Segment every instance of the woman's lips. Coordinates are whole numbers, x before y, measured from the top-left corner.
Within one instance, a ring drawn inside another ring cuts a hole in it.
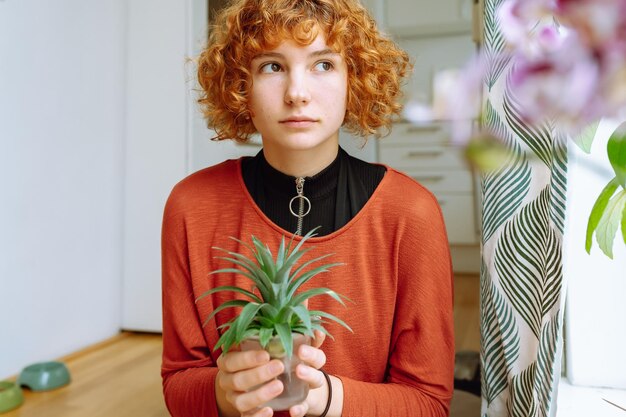
[[[305,128],[310,127],[316,123],[317,123],[317,121],[310,119],[288,119],[286,120],[280,122],[280,123],[285,126],[293,128]]]

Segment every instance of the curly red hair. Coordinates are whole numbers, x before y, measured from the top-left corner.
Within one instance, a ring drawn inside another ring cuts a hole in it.
[[[253,57],[264,51],[274,49],[287,39],[302,45],[309,45],[321,31],[326,37],[326,42],[329,47],[342,55],[347,65],[348,75],[347,109],[343,126],[350,132],[363,137],[371,135],[382,136],[381,129],[390,130],[393,116],[401,113],[401,83],[411,69],[408,54],[379,32],[375,23],[366,10],[357,0],[236,0],[216,16],[215,25],[211,27],[208,45],[199,57],[198,68],[198,78],[202,91],[198,101],[210,127],[217,132],[216,140],[229,139],[245,142],[257,131],[251,121],[248,100],[251,81],[250,65]]]

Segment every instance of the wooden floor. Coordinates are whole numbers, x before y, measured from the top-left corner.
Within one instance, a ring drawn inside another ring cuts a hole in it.
[[[480,313],[479,302],[480,284],[478,275],[456,275],[454,283],[454,317],[455,333],[456,351],[468,350],[475,351],[480,351]]]
[[[2,415],[4,417],[169,417],[162,397],[160,372],[161,352],[161,336],[151,334],[124,333],[108,342],[66,358],[61,359],[69,368],[72,380],[69,385],[52,391],[42,392],[34,392],[24,389],[25,403],[19,408]]]
[[[67,357],[61,359],[68,367],[72,376],[72,381],[68,386],[51,391],[37,393],[24,389],[25,402],[20,408],[2,415],[2,417],[169,417],[162,397],[160,373],[161,347],[161,335],[124,332],[118,337]],[[457,351],[464,350],[479,350],[479,281],[477,276],[469,275],[455,276],[455,308],[454,315]]]

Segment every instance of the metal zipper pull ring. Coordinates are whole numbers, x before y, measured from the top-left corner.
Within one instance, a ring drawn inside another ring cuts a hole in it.
[[[303,194],[303,189],[305,180],[302,176],[295,179],[296,185],[296,189],[297,195],[292,198],[289,203],[289,209],[292,215],[293,215],[298,219],[297,224],[297,229],[295,233],[297,235],[302,235],[302,221],[303,217],[310,213],[311,208],[311,204],[309,199]],[[295,212],[292,206],[295,200],[298,200],[298,213]],[[305,203],[306,205],[306,212],[305,209]]]

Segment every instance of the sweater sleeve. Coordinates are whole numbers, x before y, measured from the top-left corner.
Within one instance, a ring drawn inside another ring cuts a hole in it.
[[[181,205],[171,195],[165,208],[162,230],[162,296],[163,318],[163,353],[161,373],[163,381],[163,391],[166,404],[172,417],[218,417],[219,413],[217,408],[214,391],[217,369],[209,351],[195,305],[195,299],[192,288],[188,254],[187,236],[184,217],[176,207]]]
[[[448,416],[453,390],[454,351],[453,296],[453,278],[447,237],[442,215],[434,196],[428,193],[427,197],[413,204],[412,216],[402,225],[397,244],[398,284],[390,353],[385,383],[378,384],[356,381],[339,375],[344,387],[344,403],[342,417],[421,417]]]

